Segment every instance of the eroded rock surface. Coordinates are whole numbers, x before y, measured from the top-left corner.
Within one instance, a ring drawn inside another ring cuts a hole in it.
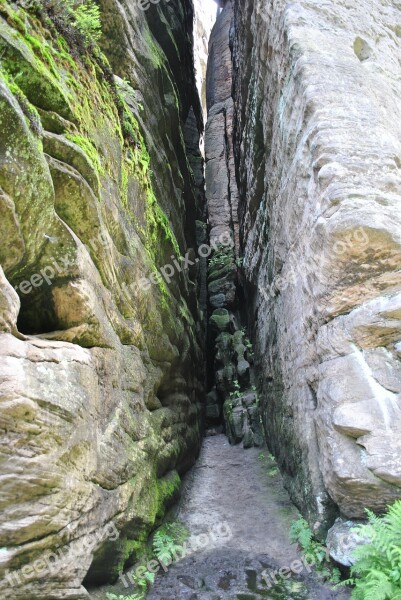
[[[195,85],[192,52],[192,2],[171,1],[142,12],[137,3],[108,0],[101,2],[103,26],[102,45],[112,69],[97,50],[86,51],[72,38],[65,39],[44,16],[4,2],[0,11],[1,76],[0,81],[0,232],[7,240],[1,250],[0,308],[1,471],[2,485],[0,535],[1,597],[44,600],[62,598],[80,600],[88,597],[85,586],[113,579],[129,559],[134,559],[147,535],[178,495],[182,473],[194,462],[200,443],[204,376],[203,369],[204,320],[198,306],[199,289],[207,284],[196,268],[176,273],[169,282],[152,274],[190,248],[196,248],[204,217],[202,159],[197,144],[202,128],[201,108]],[[55,551],[62,553],[53,565]]]
[[[209,263],[208,278],[208,295],[210,314],[209,323],[210,327],[209,342],[211,349],[210,365],[214,384],[207,397],[207,417],[212,424],[224,419],[226,432],[232,444],[243,442],[244,447],[263,445],[260,414],[257,395],[252,391],[253,385],[252,367],[253,359],[252,346],[246,333],[246,320],[241,301],[238,268],[240,264],[238,213],[238,189],[235,177],[233,135],[234,103],[231,95],[232,83],[232,62],[230,48],[230,31],[233,21],[232,3],[228,2],[218,17],[210,38],[207,77],[207,97],[208,117],[205,133],[205,171],[208,218],[210,226],[210,241],[214,251]]]
[[[243,275],[255,349],[255,369],[260,385],[263,419],[269,445],[277,457],[292,497],[317,529],[331,525],[338,511],[347,518],[363,517],[365,506],[378,511],[401,496],[400,463],[401,402],[400,397],[401,280],[400,163],[400,12],[396,3],[364,1],[358,3],[269,0],[235,2],[232,34],[235,119],[234,132],[237,182],[239,186],[240,237],[244,255]]]
[[[148,596],[149,600],[259,600],[266,598],[277,600],[347,600],[350,594],[344,589],[332,589],[319,581],[313,568],[303,568],[297,548],[289,543],[288,532],[289,524],[299,516],[283,487],[281,477],[277,471],[274,476],[269,476],[267,467],[270,461],[265,458],[261,460],[260,451],[253,447],[245,451],[240,447],[230,447],[225,437],[220,435],[206,438],[197,464],[186,480],[183,495],[177,510],[177,516],[188,528],[191,535],[188,542],[188,555],[182,559],[178,553],[179,560],[170,566],[167,573],[159,572]],[[276,570],[296,564],[300,567],[283,579],[277,576],[273,585]]]

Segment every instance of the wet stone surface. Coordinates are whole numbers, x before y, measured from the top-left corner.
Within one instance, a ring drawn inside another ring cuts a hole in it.
[[[271,476],[271,464],[268,459],[268,451],[252,448],[245,450],[239,446],[230,446],[224,434],[205,438],[199,460],[186,479],[181,501],[175,516],[189,528],[192,539],[204,541],[199,549],[170,566],[166,573],[158,574],[154,585],[147,596],[148,600],[257,600],[261,599],[282,600],[347,600],[350,593],[320,584],[315,574],[304,567],[298,575],[292,573],[286,580],[276,575],[277,585],[273,582],[275,572],[284,567],[289,567],[301,558],[295,546],[290,544],[288,533],[291,522],[299,518],[299,514],[290,501],[278,472]]]
[[[177,563],[165,574],[158,577],[154,586],[148,595],[148,600],[256,600],[269,598],[273,600],[342,600],[348,598],[347,594],[320,585],[313,576],[294,575],[289,579],[282,581],[276,573],[277,585],[267,586],[273,580],[265,574],[273,574],[278,571],[279,565],[267,555],[252,557],[245,552],[222,548],[196,556],[192,556]]]
[[[186,553],[177,551],[178,560],[166,568],[166,573],[160,568],[154,584],[148,593],[147,600],[257,600],[261,599],[282,600],[348,600],[349,593],[320,583],[313,571],[300,563],[301,558],[295,546],[290,544],[288,533],[291,522],[299,518],[299,514],[290,501],[277,469],[273,468],[266,449],[251,448],[245,451],[241,446],[230,446],[226,437],[221,434],[205,438],[199,459],[185,478],[181,500],[170,518],[183,522],[190,532]],[[91,596],[93,600],[104,600],[106,591],[128,596],[134,592],[132,586],[127,589],[119,582],[115,587],[100,590]],[[277,575],[278,570],[285,567],[289,570],[297,561],[301,566],[301,570],[296,569],[284,579]]]

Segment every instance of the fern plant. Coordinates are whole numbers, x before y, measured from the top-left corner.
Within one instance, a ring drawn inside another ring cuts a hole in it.
[[[81,33],[87,42],[100,40],[101,35],[101,31],[100,8],[91,0],[87,0],[83,3],[72,7],[75,17],[75,24],[77,28]]]
[[[100,39],[101,35],[101,18],[99,6],[92,0],[32,0],[32,5],[44,9],[58,30],[72,45],[81,44],[85,47],[90,48],[92,44]]]
[[[155,577],[155,573],[147,571],[140,576],[134,574],[132,578],[134,583],[137,587],[138,591],[128,596],[121,595],[117,595],[113,593],[108,592],[106,595],[107,600],[144,600],[149,587],[154,583]]]
[[[313,533],[305,519],[301,518],[292,523],[290,528],[289,535],[291,543],[298,543],[301,547],[302,550],[306,551],[310,549],[312,543]]]
[[[360,537],[369,541],[364,544],[360,545],[353,551],[352,555],[355,562],[351,569],[351,578],[346,582],[355,586],[351,596],[353,600],[401,600],[401,500],[394,503],[382,517],[377,516],[367,509],[368,524],[356,526],[353,531]]]
[[[179,547],[189,538],[189,531],[185,526],[178,522],[173,522],[171,523],[167,523],[160,528],[155,534],[153,540],[153,550],[155,555],[160,562],[166,562],[166,559],[170,561],[175,560]]]
[[[298,543],[304,556],[308,558],[308,562],[313,555],[314,559],[314,565],[317,572],[321,578],[333,584],[339,584],[341,579],[341,574],[338,568],[333,567],[331,562],[327,556],[327,551],[324,545],[313,538],[313,533],[305,519],[301,518],[291,524],[289,535],[291,543]]]
[[[117,595],[113,593],[106,593],[106,596],[107,600],[143,600],[144,597],[143,594],[132,594],[128,596],[121,595]]]

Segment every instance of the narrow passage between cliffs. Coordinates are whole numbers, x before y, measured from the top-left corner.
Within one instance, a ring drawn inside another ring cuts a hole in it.
[[[180,522],[188,528],[191,536],[176,550],[177,560],[163,568],[159,566],[155,581],[147,596],[147,600],[258,600],[264,598],[279,600],[346,600],[348,593],[320,584],[315,573],[313,557],[302,558],[295,545],[290,544],[288,532],[291,522],[300,517],[283,487],[282,480],[268,451],[254,448],[246,450],[239,446],[230,446],[226,437],[221,434],[205,438],[199,461],[188,474],[184,483],[181,501],[169,517],[172,522]],[[93,600],[102,600],[108,590],[129,596],[134,590],[126,575],[120,578],[118,585],[90,593]]]

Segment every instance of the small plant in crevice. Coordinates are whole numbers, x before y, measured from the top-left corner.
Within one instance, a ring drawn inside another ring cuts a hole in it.
[[[246,349],[248,359],[252,360],[254,356],[253,345],[248,336],[247,335],[245,327],[242,327],[240,330],[242,335],[243,343]],[[252,387],[252,391],[256,391],[256,387],[255,389],[253,385]]]
[[[189,530],[182,524],[178,522],[171,522],[163,525],[155,534],[153,540],[153,550],[155,555],[160,562],[172,562],[177,557],[177,552],[185,541],[189,538]]]
[[[267,463],[267,475],[270,477],[275,477],[280,472],[275,457],[269,452],[266,457],[265,453],[261,452],[258,456],[258,459],[263,462]]]
[[[36,11],[46,20],[50,21],[58,32],[64,37],[71,46],[76,46],[79,51],[93,48],[94,44],[100,39],[101,33],[101,29],[100,10],[97,4],[92,0],[31,0],[28,5]]]
[[[368,523],[355,527],[352,531],[367,542],[356,547],[352,554],[355,562],[351,568],[351,577],[345,583],[355,586],[351,596],[352,600],[401,600],[401,499],[389,507],[387,513],[382,516],[377,516],[367,509]]]
[[[230,399],[236,399],[240,398],[242,394],[241,389],[241,387],[239,382],[237,379],[233,381],[232,385],[233,389],[230,393]]]
[[[244,342],[246,348],[248,361],[249,360],[252,364],[254,357],[253,345],[249,339],[250,338],[245,337]],[[256,391],[256,389],[252,391]]]
[[[270,477],[272,477],[276,476],[279,472],[279,470],[276,459],[273,454],[269,452],[267,458],[270,464],[267,472]]]
[[[214,269],[218,270],[228,266],[234,264],[234,255],[233,250],[231,246],[227,246],[220,244],[215,246],[215,250],[212,257],[209,261],[209,269]]]
[[[253,385],[251,386],[251,390],[255,395],[255,401],[256,407],[260,408],[260,398],[255,385]]]
[[[169,564],[176,560],[180,553],[181,546],[189,538],[189,531],[184,525],[177,521],[163,524],[155,533],[153,539],[152,548],[154,556],[160,563]],[[106,596],[107,600],[144,600],[149,589],[155,581],[156,574],[146,569],[141,575],[135,574],[131,570],[130,578],[133,582],[136,588],[135,593],[127,596],[107,592]]]
[[[72,7],[75,18],[74,24],[87,42],[98,41],[101,36],[101,31],[100,8],[91,0],[86,0],[86,1],[77,5]]]
[[[334,585],[339,585],[341,578],[341,574],[338,568],[334,567],[328,555],[327,548],[313,537],[313,533],[307,522],[303,517],[292,523],[289,532],[290,542],[299,544],[303,556],[307,558],[309,563],[313,557],[313,565],[320,578]]]
[[[241,268],[243,265],[244,259],[243,257],[239,257],[235,259],[235,263],[238,268]]]

